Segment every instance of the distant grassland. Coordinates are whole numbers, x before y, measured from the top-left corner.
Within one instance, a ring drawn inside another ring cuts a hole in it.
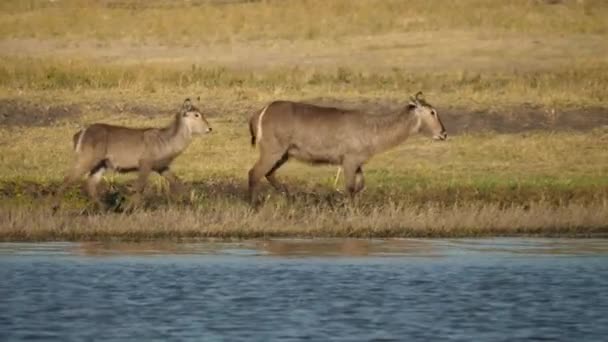
[[[511,1],[477,0],[446,1],[440,0],[382,0],[230,1],[82,1],[8,0],[0,4],[0,38],[49,38],[109,40],[126,39],[145,42],[151,39],[170,44],[192,44],[232,40],[340,38],[351,35],[372,35],[390,32],[408,32],[438,30],[467,30],[554,34],[569,33],[608,34],[608,4],[602,0],[564,0],[562,5],[549,5],[543,0],[515,0]]]
[[[177,63],[165,64],[144,63],[132,65],[99,63],[91,60],[75,59],[68,61],[48,59],[6,57],[0,59],[0,91],[13,95],[25,92],[36,93],[67,91],[77,94],[89,90],[137,91],[142,96],[154,97],[154,94],[180,91],[184,93],[202,92],[219,94],[223,99],[233,96],[255,100],[280,97],[386,97],[405,101],[411,93],[421,89],[437,102],[458,106],[491,108],[530,103],[547,107],[599,107],[608,102],[608,61],[574,64],[566,68],[532,71],[517,71],[477,72],[455,71],[419,72],[397,67],[383,71],[342,67],[283,67],[264,70],[242,70],[217,66],[181,65]]]
[[[136,91],[142,95],[205,92],[223,99],[238,97],[256,101],[284,97],[294,98],[327,97],[384,97],[402,99],[422,89],[439,103],[470,107],[490,108],[528,103],[545,107],[601,107],[607,102],[608,51],[608,2],[600,0],[565,0],[554,6],[542,0],[517,0],[513,1],[467,0],[457,1],[427,0],[399,1],[395,0],[192,1],[14,1],[0,3],[0,46],[5,52],[0,55],[0,94],[9,97],[31,96],[66,91],[76,94],[88,90]]]

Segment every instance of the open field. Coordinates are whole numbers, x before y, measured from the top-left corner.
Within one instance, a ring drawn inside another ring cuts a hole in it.
[[[608,234],[608,22],[608,5],[603,1],[566,1],[552,6],[543,1],[462,1],[447,6],[443,1],[361,1],[193,1],[187,2],[143,1],[4,1],[0,8],[0,240],[72,240],[216,237],[335,236],[370,237],[413,236],[561,235],[592,236]],[[264,186],[265,206],[252,211],[244,202],[246,177],[258,154],[249,145],[247,116],[271,100],[286,99],[365,109],[375,116],[398,108],[419,89],[438,110],[451,138],[443,144],[419,136],[374,159],[365,167],[367,188],[353,204],[332,187],[336,167],[310,167],[292,161],[277,173],[290,187],[293,195],[286,197]],[[177,174],[185,180],[188,189],[182,198],[169,200],[162,195],[163,183],[154,177],[144,207],[131,213],[121,212],[131,175],[106,177],[108,213],[93,212],[78,187],[64,196],[65,208],[51,216],[49,195],[55,190],[72,158],[71,135],[86,124],[100,121],[131,126],[164,126],[185,97],[198,96],[215,133],[196,140],[174,166]]]

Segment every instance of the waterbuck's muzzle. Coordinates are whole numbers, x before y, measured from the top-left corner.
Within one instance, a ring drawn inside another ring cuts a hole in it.
[[[447,140],[447,133],[445,130],[443,131],[437,135],[434,136],[433,139],[436,140],[442,141]]]

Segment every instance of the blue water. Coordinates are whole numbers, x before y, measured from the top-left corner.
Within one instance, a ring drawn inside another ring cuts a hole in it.
[[[562,341],[606,341],[608,334],[608,240],[573,240],[495,239],[491,240],[401,240],[383,241],[337,240],[313,241],[299,240],[193,244],[152,243],[146,244],[0,244],[0,341],[42,340],[47,341],[301,341],[426,341],[430,340],[485,341],[541,340]]]

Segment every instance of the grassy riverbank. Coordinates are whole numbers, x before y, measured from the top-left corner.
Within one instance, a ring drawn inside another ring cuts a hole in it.
[[[295,163],[287,165],[279,174],[292,190],[290,197],[274,192],[268,185],[263,186],[266,202],[259,210],[252,210],[245,201],[246,172],[257,156],[246,143],[246,133],[238,133],[238,125],[217,123],[218,135],[198,139],[176,163],[176,172],[185,179],[187,188],[182,198],[165,198],[160,178],[153,178],[143,207],[133,212],[121,212],[132,176],[108,177],[106,202],[110,208],[106,213],[92,210],[81,190],[76,187],[64,197],[64,209],[54,214],[50,210],[50,195],[55,189],[63,171],[62,164],[69,162],[69,146],[60,143],[66,136],[59,127],[30,128],[10,156],[4,155],[3,179],[0,189],[3,204],[0,209],[0,240],[87,240],[104,239],[135,240],[162,238],[220,237],[224,238],[295,237],[439,237],[517,235],[566,236],[596,236],[608,233],[608,166],[603,145],[608,137],[608,131],[597,130],[587,133],[540,133],[500,134],[492,133],[459,135],[444,143],[433,143],[421,137],[413,139],[395,150],[375,158],[366,168],[367,188],[353,204],[331,186],[335,167],[310,167]],[[39,141],[35,148],[24,148],[30,141]]]
[[[127,240],[197,238],[322,237],[443,237],[510,235],[576,236],[607,235],[608,223],[608,56],[608,5],[603,1],[565,1],[553,6],[544,1],[493,1],[465,0],[447,6],[443,1],[191,1],[186,4],[164,1],[28,1],[6,1],[1,4],[0,21],[0,240]],[[451,137],[443,144],[419,136],[372,160],[365,168],[367,188],[353,204],[332,187],[336,167],[312,167],[290,162],[277,174],[293,191],[288,198],[264,186],[265,205],[254,211],[244,201],[247,171],[258,155],[248,144],[247,115],[274,99],[287,99],[362,109],[377,114],[396,109],[420,89],[437,108]],[[132,212],[122,212],[128,183],[134,176],[108,176],[106,201],[110,209],[106,212],[93,211],[77,186],[66,194],[62,211],[51,213],[49,200],[72,159],[71,135],[85,125],[98,121],[133,126],[164,126],[185,97],[198,97],[215,133],[196,140],[174,166],[177,174],[185,180],[186,190],[181,198],[168,200],[162,193],[163,183],[154,177],[144,206]]]

